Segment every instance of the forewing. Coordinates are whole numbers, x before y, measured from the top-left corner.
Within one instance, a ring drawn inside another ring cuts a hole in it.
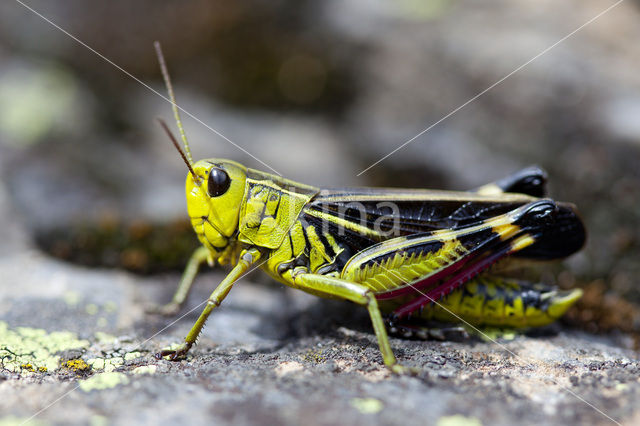
[[[467,280],[502,257],[531,245],[536,241],[535,235],[528,232],[532,223],[548,220],[548,215],[557,208],[553,202],[546,200],[533,202],[502,215],[485,220],[479,224],[454,230],[438,231],[404,237],[399,237],[373,245],[352,257],[343,269],[342,278],[366,285],[382,298],[390,298],[413,289],[414,285],[421,288],[453,280],[449,287],[454,288]]]

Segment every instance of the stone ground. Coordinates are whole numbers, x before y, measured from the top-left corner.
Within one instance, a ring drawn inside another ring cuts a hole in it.
[[[504,335],[495,343],[474,339],[459,342],[421,341],[392,338],[392,347],[402,363],[420,369],[416,377],[396,376],[384,369],[365,311],[345,302],[320,300],[282,287],[252,283],[254,275],[239,282],[221,308],[212,316],[199,343],[184,361],[172,362],[153,358],[154,351],[181,340],[198,315],[198,304],[223,276],[218,272],[203,274],[179,320],[145,315],[144,305],[168,300],[179,277],[173,274],[143,278],[115,270],[85,268],[56,261],[33,249],[20,228],[3,229],[0,264],[0,350],[2,370],[0,377],[0,424],[112,424],[186,422],[193,424],[297,424],[304,419],[306,424],[419,424],[456,425],[497,424],[639,424],[640,362],[625,335],[596,336],[558,326],[532,335]],[[3,197],[4,219],[8,212],[7,197]]]
[[[183,338],[197,317],[199,304],[222,278],[220,270],[203,274],[179,319],[145,315],[144,305],[169,301],[179,277],[177,272],[140,276],[103,265],[137,266],[145,250],[134,250],[117,237],[129,251],[129,263],[121,262],[124,252],[109,248],[95,256],[81,249],[78,261],[102,266],[88,268],[56,260],[39,251],[33,240],[47,238],[49,229],[76,235],[83,222],[95,223],[116,212],[125,223],[133,219],[160,225],[184,218],[184,167],[163,134],[153,127],[156,115],[171,120],[169,106],[13,1],[0,4],[0,332],[0,424],[116,424],[174,422],[194,424],[434,424],[438,425],[585,424],[640,424],[640,363],[637,348],[640,262],[640,126],[640,98],[638,1],[623,3],[407,147],[358,178],[356,174],[614,3],[602,0],[534,1],[443,1],[423,3],[349,0],[297,3],[244,0],[228,10],[204,0],[185,2],[179,13],[152,0],[114,0],[93,8],[80,1],[32,0],[28,3],[153,87],[162,88],[151,42],[161,38],[181,105],[290,178],[322,186],[397,186],[466,189],[537,163],[549,171],[552,197],[577,203],[590,232],[586,249],[546,275],[548,281],[581,288],[599,290],[591,305],[611,308],[574,311],[573,325],[600,332],[593,335],[561,324],[527,335],[502,334],[497,343],[475,338],[459,342],[391,339],[398,360],[421,371],[414,377],[390,375],[383,364],[365,311],[345,302],[320,300],[271,283],[256,272],[240,282],[210,320],[201,339],[184,362],[155,360],[154,352]],[[281,73],[303,56],[326,72],[325,93],[305,103],[288,91],[301,86]],[[262,165],[189,119],[185,122],[196,156],[224,156],[264,170]],[[157,259],[145,272],[175,268],[180,256]],[[264,78],[255,78],[255,63],[264,68]]]

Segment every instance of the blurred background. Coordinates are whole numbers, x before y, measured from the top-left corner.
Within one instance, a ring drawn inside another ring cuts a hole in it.
[[[154,89],[165,93],[152,43],[156,39],[162,43],[180,106],[286,177],[318,186],[383,186],[469,189],[537,163],[549,172],[551,197],[577,204],[590,231],[587,248],[562,264],[545,267],[539,273],[546,282],[585,289],[586,295],[566,321],[593,332],[638,332],[640,299],[640,135],[640,1],[626,0],[397,152],[363,174],[358,173],[611,6],[614,1],[588,0],[557,2],[542,0],[473,2],[469,0],[327,1],[131,1],[29,0],[28,5]],[[18,3],[6,0],[0,4],[0,172],[2,176],[0,254],[33,244],[55,257],[90,266],[123,268],[140,274],[180,268],[197,242],[186,220],[184,193],[185,167],[154,119],[162,116],[173,126],[170,104]],[[268,168],[188,116],[182,116],[195,158],[227,157],[264,171]]]

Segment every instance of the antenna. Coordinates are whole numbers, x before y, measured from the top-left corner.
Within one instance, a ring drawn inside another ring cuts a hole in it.
[[[184,153],[180,147],[177,140],[169,128],[164,120],[158,117],[157,119],[160,125],[167,134],[170,139],[184,161],[189,170],[193,177],[195,182],[199,186],[201,185],[201,181],[200,177],[196,174]]]
[[[182,123],[175,97],[168,70],[163,55],[161,46],[159,41],[155,41],[154,45],[160,66],[163,77],[171,102],[174,115],[181,138],[183,142],[186,154],[186,158],[191,172],[195,175],[192,169],[193,161],[188,142]],[[166,123],[162,122],[160,123],[165,125],[166,127]],[[179,148],[179,152],[183,153]]]

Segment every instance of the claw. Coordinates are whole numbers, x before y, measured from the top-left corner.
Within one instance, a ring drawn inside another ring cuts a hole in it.
[[[168,357],[168,360],[172,361],[176,361],[185,358],[187,353],[191,346],[191,345],[185,343],[181,345],[176,349],[170,350],[163,350],[155,354],[154,357],[159,360],[165,358],[163,357]]]
[[[415,376],[419,374],[420,373],[420,369],[413,367],[409,367],[399,364],[394,364],[389,366],[390,370],[395,374],[404,375]]]

